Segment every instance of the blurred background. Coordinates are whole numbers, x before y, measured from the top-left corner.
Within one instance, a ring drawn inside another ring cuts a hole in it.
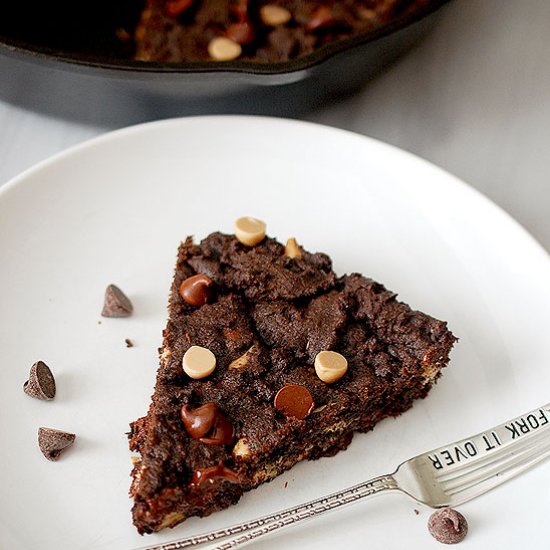
[[[546,0],[483,0],[453,0],[441,10],[433,27],[413,48],[376,75],[371,76],[346,95],[324,98],[311,96],[305,104],[296,107],[296,97],[279,95],[271,102],[245,101],[237,95],[224,101],[166,101],[161,98],[107,100],[112,81],[101,90],[91,78],[89,90],[60,87],[55,78],[55,68],[47,67],[39,82],[28,78],[31,65],[0,56],[0,185],[30,166],[70,146],[113,129],[150,120],[175,116],[228,113],[266,114],[301,119],[349,130],[385,141],[424,157],[469,183],[505,209],[550,251],[550,156],[546,153],[550,140],[550,3]]]

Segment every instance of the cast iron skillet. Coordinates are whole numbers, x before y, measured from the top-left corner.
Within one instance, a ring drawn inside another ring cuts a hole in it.
[[[269,64],[244,61],[167,64],[131,60],[132,45],[116,39],[116,29],[133,29],[142,5],[134,0],[91,0],[88,4],[65,0],[49,1],[16,2],[0,19],[0,97],[51,114],[99,122],[101,118],[116,124],[184,114],[231,112],[278,115],[288,115],[312,109],[331,98],[351,93],[421,39],[434,24],[442,6],[450,0],[434,0],[412,13],[402,16],[379,28],[328,44],[309,55],[296,60]]]

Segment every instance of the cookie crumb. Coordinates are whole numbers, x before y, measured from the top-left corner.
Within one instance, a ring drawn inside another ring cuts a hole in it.
[[[414,509],[414,512],[416,516],[417,514],[417,517],[420,513],[421,512],[417,509]]]
[[[128,338],[125,339],[126,347],[130,348],[135,346],[132,340]]]

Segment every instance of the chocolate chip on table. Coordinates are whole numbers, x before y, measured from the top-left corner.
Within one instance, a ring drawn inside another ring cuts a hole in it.
[[[29,375],[29,379],[24,384],[23,389],[26,394],[32,397],[44,400],[51,400],[55,397],[56,387],[54,376],[48,366],[42,361],[38,361],[32,365]]]
[[[198,274],[184,279],[179,288],[179,293],[182,299],[191,306],[199,307],[206,304],[212,299],[213,293],[213,282],[211,278],[203,274]]]
[[[253,247],[263,241],[266,235],[266,224],[261,220],[251,217],[242,217],[235,220],[234,227],[235,235],[240,242],[246,246]]]
[[[468,532],[468,523],[464,516],[459,512],[451,508],[444,508],[434,512],[430,517],[428,523],[428,529],[431,535],[439,542],[446,544],[455,544],[461,542],[466,536]]]
[[[40,427],[38,431],[38,444],[40,449],[46,458],[51,461],[56,461],[62,452],[74,443],[76,438],[75,434],[51,428]]]
[[[333,351],[322,351],[317,354],[314,361],[314,365],[317,376],[325,383],[330,384],[335,382],[344,376],[348,369],[348,363],[346,358],[342,355]]]
[[[220,36],[212,39],[208,45],[208,53],[213,60],[220,61],[229,61],[239,58],[242,52],[242,49],[240,45],[226,37]]]
[[[202,379],[212,374],[216,367],[216,357],[209,349],[199,346],[191,346],[185,353],[182,360],[182,366],[185,373],[190,377],[194,379]]]
[[[289,384],[280,389],[276,395],[274,401],[274,407],[286,416],[294,417],[300,419],[306,418],[314,409],[314,401],[308,389],[301,385],[293,384]]]
[[[104,306],[101,315],[105,317],[126,317],[132,314],[133,306],[129,299],[120,288],[113,284],[107,286],[105,291]]]

